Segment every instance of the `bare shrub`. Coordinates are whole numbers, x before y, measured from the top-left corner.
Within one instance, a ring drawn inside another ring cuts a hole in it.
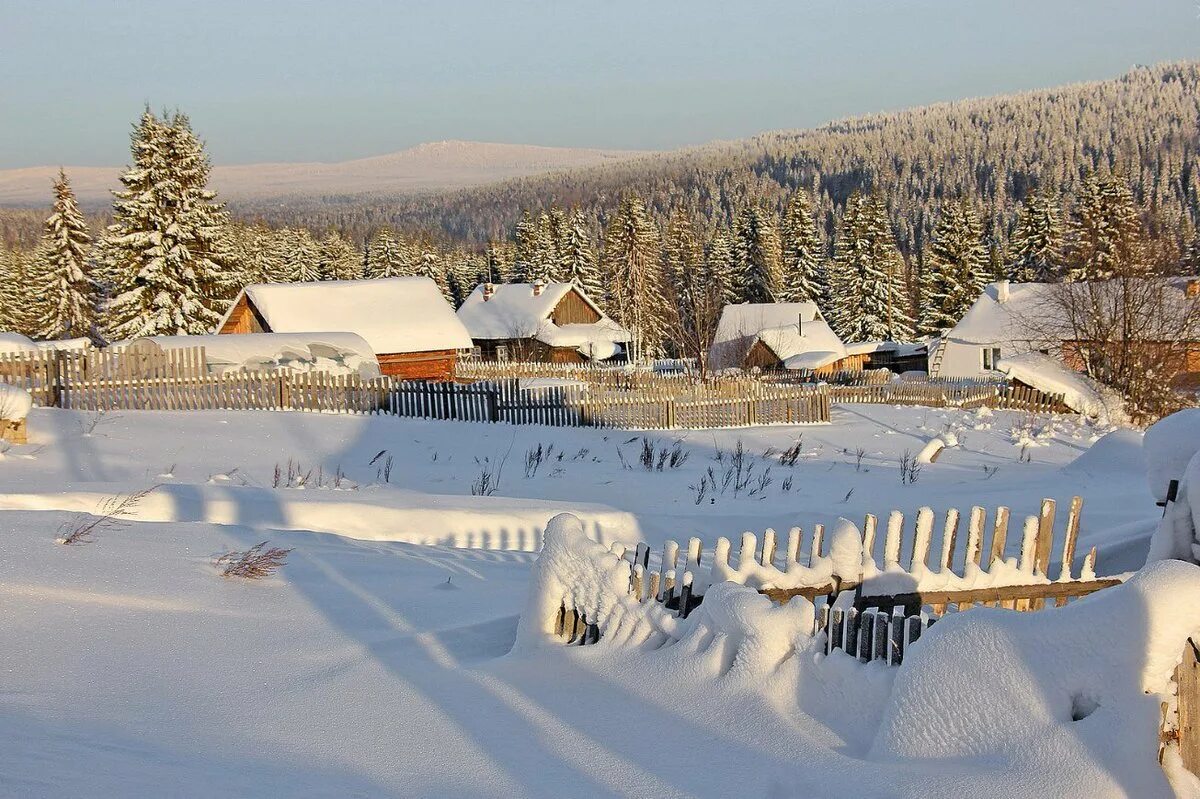
[[[803,442],[803,436],[801,435],[792,446],[789,447],[779,454],[779,463],[784,466],[791,468],[795,466],[800,456]]]
[[[74,545],[92,543],[99,532],[128,526],[130,517],[136,516],[136,511],[143,499],[160,486],[154,485],[136,492],[115,495],[106,499],[100,506],[98,515],[79,514],[74,523],[66,522],[60,527],[56,542],[65,545]]]
[[[903,484],[913,484],[917,482],[921,473],[921,467],[916,458],[909,450],[905,450],[900,462],[900,479]]]
[[[244,551],[229,551],[217,557],[214,563],[221,571],[221,577],[238,577],[248,579],[259,579],[273,575],[277,570],[285,564],[287,555],[294,550],[267,546],[270,541],[263,541]]]

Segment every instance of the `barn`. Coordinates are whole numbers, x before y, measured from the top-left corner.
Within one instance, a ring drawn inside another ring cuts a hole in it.
[[[424,277],[400,277],[369,280],[268,284],[253,284],[243,289],[217,327],[218,334],[281,333],[355,333],[376,353],[381,373],[403,379],[451,380],[459,353],[472,347],[470,336],[433,281]]]
[[[486,283],[476,287],[458,311],[458,315],[484,360],[507,359],[538,362],[577,363],[617,360],[625,356],[625,345],[631,338],[629,332],[612,320],[578,287],[569,283],[521,283],[499,284]]]

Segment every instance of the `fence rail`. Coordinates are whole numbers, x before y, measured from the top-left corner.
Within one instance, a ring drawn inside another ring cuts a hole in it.
[[[611,551],[630,568],[629,594],[641,603],[656,602],[681,617],[687,617],[702,601],[712,583],[730,581],[748,585],[780,604],[800,595],[818,605],[814,633],[827,633],[826,652],[839,648],[864,660],[882,660],[898,665],[907,648],[936,617],[981,606],[997,606],[1019,611],[1037,611],[1048,605],[1060,606],[1121,581],[1095,578],[1096,548],[1089,551],[1078,574],[1072,572],[1082,513],[1082,498],[1073,497],[1061,535],[1056,534],[1056,501],[1044,498],[1037,514],[1025,517],[1017,557],[1007,557],[1010,509],[996,507],[989,526],[987,509],[975,505],[965,516],[956,508],[947,509],[936,531],[934,511],[923,507],[909,528],[900,510],[889,513],[884,534],[879,536],[879,518],[870,513],[864,518],[860,539],[862,558],[841,560],[842,565],[855,564],[853,573],[839,574],[832,553],[837,548],[845,555],[846,542],[827,539],[824,525],[814,525],[807,537],[802,528],[792,528],[783,542],[769,529],[760,537],[744,532],[736,554],[730,540],[722,537],[710,548],[694,537],[683,550],[676,541],[667,541],[655,563],[646,543],[631,549],[615,543]],[[594,608],[568,608],[564,603],[555,624],[556,634],[572,643],[591,643],[601,639]],[[906,591],[876,589],[898,583],[914,586]],[[932,575],[937,589],[921,589],[925,575]],[[1051,559],[1056,554],[1062,562],[1052,575]],[[959,527],[965,518],[966,534],[960,547]]]
[[[105,350],[0,355],[0,381],[26,386],[37,405],[87,410],[294,410],[357,414],[376,414],[478,422],[645,429],[684,429],[830,421],[832,402],[858,402],[945,407],[991,407],[1046,412],[1063,410],[1060,399],[1023,387],[1000,386],[969,381],[864,383],[860,385],[794,384],[739,377],[700,381],[686,375],[665,375],[644,371],[570,365],[467,362],[459,374],[475,376],[472,382],[430,383],[313,372],[209,372],[203,347],[165,351]]]

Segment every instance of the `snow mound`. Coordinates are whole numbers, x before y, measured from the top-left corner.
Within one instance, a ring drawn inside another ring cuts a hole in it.
[[[1179,411],[1164,418],[1152,425],[1146,430],[1144,440],[1145,461],[1150,490],[1156,501],[1164,501],[1169,481],[1180,479],[1193,456],[1200,451],[1200,407]]]
[[[870,755],[874,759],[940,760],[998,754],[1021,764],[1069,763],[1081,784],[1078,795],[1170,796],[1170,792],[1157,761],[1159,702],[1169,700],[1171,678],[1188,637],[1200,634],[1200,617],[1191,611],[1200,603],[1200,567],[1169,560],[1148,567],[1127,582],[1060,609],[1024,614],[984,608],[945,617],[912,650],[900,668]]]
[[[20,387],[6,384],[0,384],[0,420],[13,421],[19,421],[25,419],[32,407],[32,397],[28,391]]]
[[[1143,450],[1143,434],[1136,430],[1119,428],[1104,435],[1074,460],[1062,469],[1067,474],[1095,475],[1110,474],[1132,474],[1140,472],[1145,468],[1145,458]]]
[[[0,353],[7,354],[35,353],[41,350],[34,341],[23,335],[13,332],[0,332]]]
[[[127,351],[154,352],[203,347],[208,371],[214,374],[242,371],[320,372],[337,375],[353,374],[365,379],[377,378],[381,375],[375,353],[363,338],[353,333],[328,332],[322,333],[266,333],[227,335],[159,336],[141,338],[112,345]]]
[[[1072,410],[1107,424],[1119,424],[1126,420],[1122,399],[1115,392],[1084,375],[1069,368],[1059,360],[1039,353],[1027,353],[1003,358],[997,363],[997,367],[1011,379],[1019,381],[1048,394],[1062,395],[1063,402]]]

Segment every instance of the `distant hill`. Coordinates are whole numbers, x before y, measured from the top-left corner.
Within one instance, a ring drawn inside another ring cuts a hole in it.
[[[537,211],[552,205],[581,208],[597,232],[624,192],[638,192],[661,222],[676,208],[691,214],[703,229],[727,224],[740,207],[755,201],[781,211],[791,193],[801,187],[814,190],[819,219],[830,234],[849,194],[856,190],[878,190],[884,195],[901,249],[909,255],[921,252],[945,198],[970,197],[986,221],[989,240],[1004,249],[1020,202],[1032,188],[1071,196],[1090,169],[1120,169],[1140,200],[1183,237],[1200,221],[1200,64],[1189,62],[1136,68],[1118,78],[994,97],[962,100],[838,121],[814,129],[770,132],[749,138],[419,196],[370,196],[290,200],[285,203],[240,205],[235,211],[281,225],[304,225],[319,231],[333,224],[360,237],[387,223],[397,228],[439,231],[449,239],[478,246],[489,239],[509,236],[523,209]]]
[[[458,141],[446,141],[423,144],[391,154],[334,163],[273,163],[213,166],[212,184],[223,200],[249,201],[292,196],[312,198],[369,194],[403,195],[434,190],[461,188],[547,172],[613,163],[645,154],[637,151],[589,149]],[[53,166],[0,170],[0,206],[48,206],[50,201],[50,185],[59,167]],[[92,207],[111,202],[111,190],[117,187],[121,167],[66,167],[81,203]]]

